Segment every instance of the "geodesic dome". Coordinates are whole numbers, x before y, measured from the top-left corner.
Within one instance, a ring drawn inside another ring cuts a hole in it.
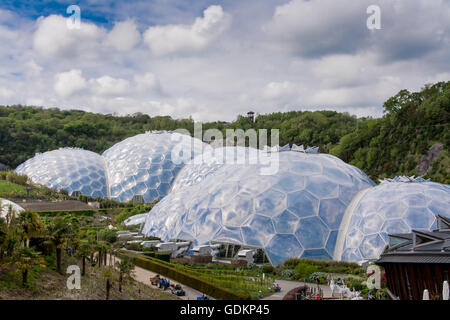
[[[0,218],[5,218],[7,215],[10,209],[14,212],[15,215],[19,214],[20,212],[25,211],[22,207],[15,203],[5,199],[1,199],[0,197]]]
[[[63,189],[68,191],[69,195],[76,191],[78,191],[87,196],[107,198],[108,196],[105,165],[102,157],[93,152],[75,148],[62,148],[60,149],[38,154],[17,167],[15,171],[20,174],[26,174],[33,182],[41,184],[53,189],[59,190]]]
[[[176,176],[186,162],[196,155],[201,154],[203,150],[203,142],[190,136],[177,133],[167,132],[148,132],[124,140],[104,152],[103,155],[107,164],[111,200],[112,199],[124,202],[132,199],[134,195],[142,195],[147,203],[156,199],[160,199],[167,195]]]
[[[16,172],[22,174],[26,174],[32,181],[58,190],[65,189],[71,194],[76,190],[87,196],[107,198],[124,202],[129,201],[136,195],[142,196],[146,203],[163,197],[168,193],[177,174],[189,159],[203,151],[203,142],[190,136],[173,132],[159,131],[157,132],[149,132],[125,139],[104,152],[102,156],[86,150],[71,148],[65,148],[39,154],[17,167]]]
[[[336,247],[335,260],[356,261],[379,258],[384,248],[388,243],[388,234],[405,233],[410,233],[412,229],[424,229],[430,231],[435,228],[435,216],[439,214],[450,218],[450,186],[431,182],[392,182],[384,182],[377,186],[363,191],[356,196],[345,215],[340,236]]]
[[[308,154],[290,151],[277,153],[278,159],[278,171],[272,175],[260,175],[261,168],[266,164],[224,164],[209,174],[201,177],[201,182],[181,187],[173,191],[156,205],[147,216],[142,232],[146,235],[158,236],[165,241],[172,239],[192,240],[197,245],[213,242],[230,243],[263,248],[272,264],[278,264],[291,257],[305,257],[329,259],[333,256],[338,230],[345,210],[352,198],[361,190],[375,185],[361,170],[347,164],[335,157],[323,154]],[[195,171],[193,166],[191,173]]]
[[[175,191],[181,188],[199,183],[200,182],[226,164],[248,164],[257,163],[260,152],[259,150],[251,148],[236,146],[238,147],[227,147],[205,148],[206,150],[200,155],[189,161],[182,169],[177,176],[172,187],[172,191]]]

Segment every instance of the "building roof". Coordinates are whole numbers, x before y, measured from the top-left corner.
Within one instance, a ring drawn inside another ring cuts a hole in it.
[[[450,219],[439,215],[437,217],[437,223],[438,229],[431,232],[419,230],[413,230],[413,232],[408,234],[397,234],[389,235],[389,246],[386,251],[377,262],[381,264],[386,263],[450,263]]]
[[[20,205],[22,207],[26,210],[37,211],[35,212],[48,211],[55,211],[78,210],[93,210],[96,209],[83,202],[75,200],[67,200],[63,201],[57,201],[53,202],[49,201],[39,201],[21,202]]]

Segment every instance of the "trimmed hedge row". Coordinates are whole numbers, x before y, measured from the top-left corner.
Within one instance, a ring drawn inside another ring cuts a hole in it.
[[[37,213],[42,216],[53,217],[60,215],[67,215],[69,214],[79,216],[84,216],[91,217],[95,214],[96,210],[56,210],[52,211],[41,211]]]
[[[251,298],[250,293],[236,293],[224,288],[219,287],[210,282],[182,271],[176,270],[176,269],[162,263],[151,257],[145,258],[140,256],[129,254],[118,253],[119,258],[124,255],[132,257],[136,266],[152,271],[172,279],[217,299],[236,300],[250,300]]]
[[[165,253],[160,253],[152,251],[147,251],[149,252],[143,252],[144,255],[151,258],[155,258],[159,260],[165,261],[166,262],[170,262],[171,256],[171,254]]]

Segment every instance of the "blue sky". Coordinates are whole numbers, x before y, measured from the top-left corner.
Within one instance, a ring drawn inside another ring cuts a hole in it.
[[[381,12],[381,30],[369,30],[366,25],[368,6],[374,3],[370,0],[238,0],[209,1],[156,0],[108,1],[95,0],[77,1],[4,1],[0,2],[0,98],[0,104],[24,104],[67,109],[73,108],[96,112],[126,114],[141,112],[153,115],[169,115],[177,118],[191,116],[197,120],[231,120],[251,109],[259,113],[294,110],[313,110],[330,109],[362,116],[381,116],[383,102],[401,89],[418,90],[426,83],[450,80],[450,3],[445,0],[376,0]],[[81,28],[72,30],[68,27],[66,9],[72,3],[81,8]]]

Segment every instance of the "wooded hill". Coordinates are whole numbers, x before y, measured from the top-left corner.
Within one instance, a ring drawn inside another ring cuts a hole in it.
[[[450,81],[425,86],[420,92],[401,91],[383,104],[385,112],[383,118],[358,118],[347,113],[340,113],[333,111],[297,111],[259,115],[253,124],[244,116],[238,116],[235,122],[211,122],[203,124],[203,129],[216,128],[223,130],[230,128],[280,129],[280,145],[291,143],[319,146],[320,152],[331,153],[363,170],[374,179],[399,175],[425,175],[434,181],[450,183],[449,167],[450,167],[448,144],[450,135],[449,125],[450,105]],[[173,130],[183,127],[193,133],[194,123],[192,119],[173,119],[167,116],[152,117],[139,113],[127,116],[116,116],[109,114],[98,114],[75,110],[46,109],[37,107],[15,105],[17,106],[0,106],[0,162],[14,168],[38,152],[43,152],[63,147],[77,147],[101,153],[114,144],[128,137],[150,130]]]

